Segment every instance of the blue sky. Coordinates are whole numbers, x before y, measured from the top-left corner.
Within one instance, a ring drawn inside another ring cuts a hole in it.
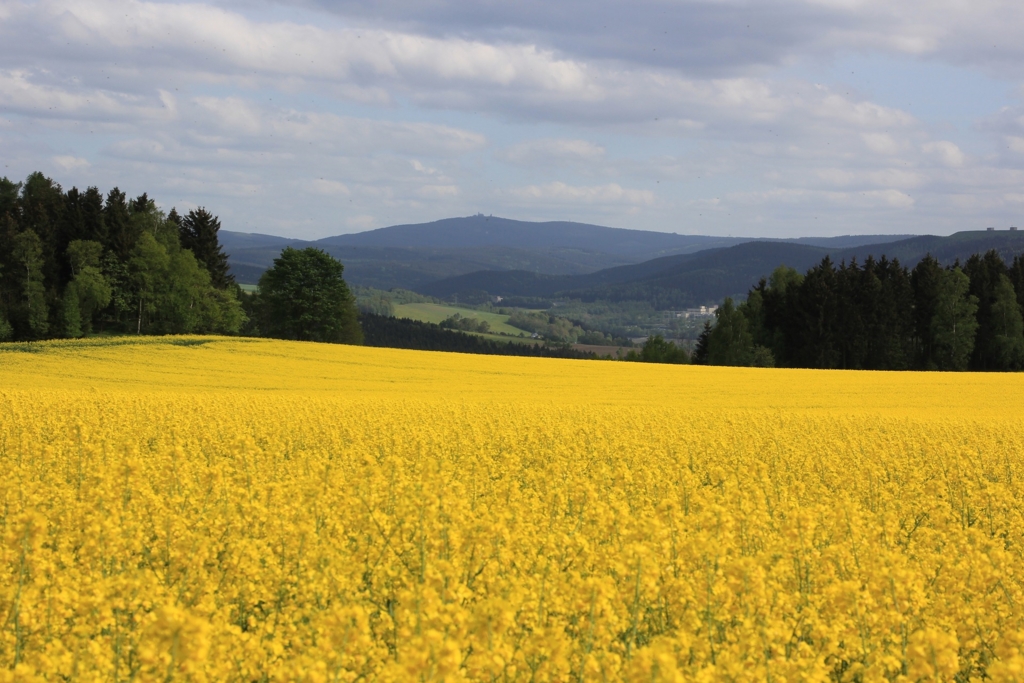
[[[220,215],[224,228],[308,238],[480,212],[528,220],[559,219],[692,234],[790,236],[866,233],[936,233],[1024,223],[1024,4],[1003,1],[883,0],[573,0],[496,3],[482,0],[186,3],[113,0],[0,1],[0,174],[19,180],[39,169],[66,186],[118,187],[132,194],[148,191],[163,208],[205,206]]]

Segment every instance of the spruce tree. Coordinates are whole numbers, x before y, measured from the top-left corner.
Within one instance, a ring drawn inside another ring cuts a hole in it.
[[[81,196],[81,208],[83,224],[83,236],[79,239],[95,241],[104,244],[108,244],[108,234],[104,218],[103,195],[96,187],[89,187]]]
[[[233,286],[235,282],[233,276],[229,272],[228,257],[223,251],[219,241],[218,233],[221,226],[219,219],[202,207],[196,210],[192,210],[179,222],[176,211],[172,210],[170,220],[179,223],[179,235],[181,246],[192,251],[196,258],[209,272],[213,286],[222,290]]]
[[[704,365],[708,364],[709,346],[709,340],[713,328],[710,321],[705,321],[702,331],[698,337],[691,360],[691,364]]]
[[[970,281],[970,292],[978,301],[977,319],[978,327],[970,365],[972,369],[981,370],[995,369],[993,364],[1001,353],[997,347],[995,326],[993,318],[993,307],[996,297],[996,291],[1002,276],[1007,275],[1008,270],[1001,256],[994,250],[989,250],[983,255],[973,254],[967,261],[963,269]]]
[[[103,211],[103,220],[107,234],[107,242],[105,246],[117,255],[118,259],[123,262],[127,262],[130,258],[138,237],[132,224],[125,193],[115,187],[108,194]]]
[[[937,260],[928,253],[911,272],[911,284],[913,292],[913,330],[916,342],[916,367],[923,370],[933,369],[938,366],[934,334],[933,321],[937,312],[940,283],[943,277],[943,271]]]

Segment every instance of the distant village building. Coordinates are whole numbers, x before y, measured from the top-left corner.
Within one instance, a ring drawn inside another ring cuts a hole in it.
[[[689,308],[679,311],[665,311],[666,317],[673,318],[691,319],[708,318],[713,317],[719,306],[701,306],[697,308]]]

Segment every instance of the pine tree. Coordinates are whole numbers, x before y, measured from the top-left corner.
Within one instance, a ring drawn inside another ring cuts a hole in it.
[[[787,327],[785,343],[792,364],[799,367],[822,368],[836,368],[841,361],[839,343],[840,333],[838,311],[838,276],[830,257],[826,256],[819,265],[809,270],[800,285],[791,292],[787,290],[787,303],[792,307]]]
[[[704,326],[697,340],[691,360],[692,363],[698,365],[704,365],[708,364],[709,343],[709,339],[713,328],[710,321],[705,321]]]
[[[221,226],[219,219],[201,206],[198,210],[191,210],[179,223],[179,234],[181,246],[192,251],[196,258],[209,272],[212,284],[218,289],[226,289],[235,284],[233,276],[229,272],[228,257],[223,251],[219,241],[218,233]],[[170,219],[177,222],[177,213],[173,209]]]
[[[83,236],[78,239],[95,241],[105,245],[109,242],[108,233],[104,219],[103,196],[96,187],[89,187],[81,196],[81,208],[83,224]]]
[[[911,282],[913,293],[913,330],[915,338],[916,358],[915,365],[920,369],[933,369],[938,366],[933,324],[937,310],[940,284],[943,277],[943,271],[937,260],[929,254],[920,261],[911,273]]]
[[[116,187],[108,193],[107,198],[103,211],[103,220],[107,234],[107,242],[105,246],[109,249],[123,262],[127,262],[130,258],[138,237],[133,227],[125,194]]]
[[[992,311],[1001,277],[1008,274],[1008,270],[1001,256],[994,250],[989,250],[983,255],[973,254],[967,261],[963,269],[970,281],[970,293],[978,300],[977,320],[978,326],[970,365],[972,369],[981,370],[996,369],[992,366],[1000,354],[996,340],[996,334]]]

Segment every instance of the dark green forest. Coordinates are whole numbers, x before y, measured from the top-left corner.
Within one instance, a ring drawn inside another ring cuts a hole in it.
[[[762,278],[739,306],[728,298],[716,313],[716,325],[706,325],[695,350],[692,362],[719,365],[773,365],[782,367],[885,370],[1019,370],[1024,368],[1024,256],[1017,255],[1009,266],[995,250],[944,266],[928,255],[910,271],[895,260],[867,258],[862,265],[855,260],[837,265],[828,257],[802,275],[790,267],[778,267],[769,278]]]
[[[0,341],[79,337],[91,334],[124,334],[239,333],[246,321],[237,286],[228,272],[228,263],[218,241],[219,219],[201,207],[182,215],[173,209],[165,215],[146,194],[131,199],[116,187],[104,195],[97,187],[65,189],[40,173],[33,173],[22,183],[0,178]]]

